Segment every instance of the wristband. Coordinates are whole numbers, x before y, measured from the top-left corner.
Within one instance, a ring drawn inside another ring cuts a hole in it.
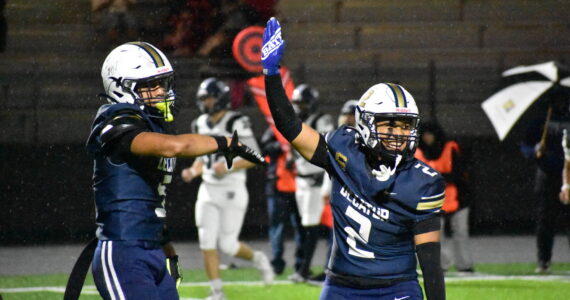
[[[566,183],[561,186],[561,191],[564,191],[566,189],[570,189],[570,184]]]
[[[270,76],[280,74],[280,68],[278,67],[276,68],[263,68],[263,74],[267,76]]]
[[[228,147],[227,138],[222,136],[211,136],[216,140],[218,147],[218,152],[223,152],[228,150]]]

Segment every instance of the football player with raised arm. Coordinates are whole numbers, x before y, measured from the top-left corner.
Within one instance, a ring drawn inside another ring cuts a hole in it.
[[[164,300],[179,299],[177,288],[180,278],[178,259],[165,231],[165,200],[168,186],[171,181],[175,167],[176,157],[192,157],[217,152],[224,155],[229,165],[236,154],[256,163],[263,163],[263,158],[249,147],[238,143],[238,137],[209,136],[193,134],[172,135],[165,123],[173,121],[175,95],[173,85],[174,71],[166,56],[158,49],[150,44],[142,42],[131,42],[119,46],[110,52],[103,64],[101,74],[106,98],[109,103],[100,107],[95,117],[86,147],[94,162],[93,186],[96,209],[97,237],[99,241],[92,262],[92,272],[97,289],[103,299],[151,299]]]
[[[416,253],[423,273],[425,290],[428,300],[445,300],[445,284],[440,262],[440,209],[444,200],[445,181],[441,175],[413,157],[417,144],[418,109],[412,96],[401,86],[390,83],[376,84],[366,91],[360,99],[355,112],[356,127],[342,126],[325,137],[296,118],[292,107],[284,94],[279,73],[279,63],[285,47],[281,34],[281,27],[274,17],[268,21],[263,38],[262,57],[268,101],[276,126],[300,154],[312,163],[325,169],[332,178],[331,204],[334,222],[334,243],[321,299],[363,299],[392,300],[396,299],[419,300],[423,297],[416,270]]]
[[[247,209],[249,197],[246,185],[246,169],[253,167],[254,163],[244,160],[236,160],[231,169],[227,168],[222,155],[214,153],[198,157],[191,167],[182,170],[181,175],[184,181],[189,182],[199,176],[203,177],[199,188],[195,210],[195,219],[199,237],[199,246],[202,251],[205,269],[211,285],[211,293],[207,300],[221,300],[226,299],[222,288],[222,282],[220,274],[218,249],[230,256],[250,261],[260,271],[265,284],[272,284],[274,274],[268,259],[262,251],[255,251],[247,244],[238,240]],[[223,81],[212,77],[204,80],[200,85],[197,92],[197,103],[202,114],[192,123],[192,132],[201,134],[227,136],[231,136],[234,131],[240,132],[240,142],[258,151],[259,149],[252,130],[249,117],[235,111],[230,110],[230,89]]]

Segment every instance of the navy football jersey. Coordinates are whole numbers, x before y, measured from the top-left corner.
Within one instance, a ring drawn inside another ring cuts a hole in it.
[[[156,118],[152,118],[137,105],[127,104],[102,105],[92,125],[92,130],[86,148],[94,160],[93,187],[96,207],[97,237],[101,240],[139,240],[155,242],[161,242],[163,238],[163,228],[166,214],[164,206],[167,185],[171,182],[176,162],[175,158],[160,158],[148,156],[136,156],[130,152],[130,143],[137,134],[144,131],[163,133],[164,129]]]
[[[371,169],[366,159],[362,144],[358,142],[356,130],[350,127],[343,126],[327,135],[326,140],[328,147],[329,172],[332,182],[331,204],[334,222],[334,243],[328,268],[335,274],[378,279],[412,279],[417,277],[413,227],[418,223],[437,216],[443,203],[445,184],[442,176],[425,164],[415,159],[401,162],[396,172],[391,176],[379,179],[371,173]]]

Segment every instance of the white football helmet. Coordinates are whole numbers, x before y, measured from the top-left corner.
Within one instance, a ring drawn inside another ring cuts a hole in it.
[[[417,106],[414,99],[410,93],[401,86],[393,83],[381,83],[373,86],[367,90],[359,100],[355,110],[356,127],[365,147],[374,154],[377,154],[384,158],[391,159],[395,159],[398,155],[405,159],[413,157],[417,145],[418,135],[419,113]],[[409,135],[384,134],[379,134],[377,130],[377,123],[384,120],[405,120],[409,122],[411,130]],[[404,150],[390,150],[383,146],[382,140],[387,141],[394,141],[407,144]]]
[[[163,118],[167,121],[173,121],[172,110],[175,98],[174,85],[174,72],[171,64],[164,54],[158,49],[149,43],[141,42],[130,42],[119,46],[110,52],[103,64],[101,73],[104,89],[107,99],[111,103],[128,103],[141,105],[141,108],[146,109],[151,115]],[[154,88],[158,84],[167,91],[164,98],[158,99],[143,98],[138,91],[139,88],[148,87]],[[149,106],[149,100],[153,102],[153,106]]]

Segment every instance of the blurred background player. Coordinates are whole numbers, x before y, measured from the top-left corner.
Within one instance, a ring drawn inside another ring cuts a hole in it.
[[[109,103],[100,107],[94,120],[86,148],[94,162],[93,186],[96,208],[97,237],[99,241],[92,262],[92,272],[96,287],[103,299],[178,299],[177,284],[181,278],[179,273],[178,258],[165,232],[165,200],[175,167],[176,157],[192,157],[220,151],[229,162],[236,155],[241,155],[252,161],[264,161],[260,156],[247,147],[237,143],[237,135],[229,142],[228,138],[220,136],[208,136],[192,134],[173,135],[169,134],[172,127],[166,125],[174,120],[175,112],[174,70],[165,55],[155,47],[145,42],[132,42],[121,45],[109,53],[103,64],[101,72],[104,89],[104,96]]]
[[[465,168],[464,156],[458,143],[452,140],[448,140],[441,126],[436,121],[426,121],[421,123],[419,128],[420,138],[418,148],[414,156],[442,174],[446,181],[445,199],[443,205],[443,211],[442,228],[447,229],[452,237],[448,243],[444,229],[441,240],[442,248],[442,270],[447,270],[454,264],[458,272],[474,272],[471,249],[469,243],[469,205],[466,193],[468,188],[467,183],[468,177]]]
[[[288,277],[294,282],[303,282],[307,280],[310,275],[310,269],[312,258],[314,254],[320,234],[320,226],[324,204],[320,196],[320,190],[323,183],[324,175],[324,170],[310,163],[295,151],[296,183],[296,191],[295,195],[303,229],[303,263],[301,268]],[[293,93],[292,100],[293,107],[298,118],[303,122],[320,133],[325,133],[334,130],[334,125],[332,116],[318,112],[318,104],[319,94],[317,90],[306,84],[300,84],[295,89]]]
[[[309,283],[322,283],[326,277],[325,271],[330,257],[333,236],[332,235],[333,231],[332,230],[333,223],[330,202],[332,183],[329,176],[325,174],[321,191],[321,197],[324,204],[323,212],[321,218],[321,228],[325,228],[328,243],[327,252],[325,263],[324,271],[309,278]],[[345,126],[355,127],[355,119],[354,115],[356,106],[358,104],[358,100],[347,100],[341,108],[338,119],[338,127]]]
[[[267,199],[269,222],[269,238],[272,250],[272,256],[271,263],[275,274],[279,275],[283,273],[286,265],[284,258],[284,244],[286,224],[289,223],[293,232],[293,236],[296,246],[294,254],[295,261],[293,267],[295,271],[298,271],[303,263],[303,234],[300,217],[295,196],[295,192],[294,161],[291,154],[289,145],[284,146],[276,137],[272,128],[267,128],[261,139],[262,153],[268,162],[266,169],[265,194]]]
[[[265,283],[270,285],[274,276],[270,263],[265,254],[260,251],[254,251],[246,244],[238,240],[247,208],[249,196],[246,186],[246,169],[256,165],[245,160],[236,160],[232,168],[228,170],[222,156],[212,154],[197,158],[191,167],[183,169],[181,174],[184,181],[189,182],[198,176],[202,176],[202,182],[199,188],[195,210],[195,217],[199,235],[199,242],[203,255],[205,269],[211,284],[211,296],[207,299],[225,299],[223,291],[219,268],[220,263],[218,249],[230,256],[252,261],[255,267],[260,271]],[[253,149],[258,149],[248,117],[230,110],[230,88],[223,82],[215,78],[207,78],[200,85],[197,92],[197,103],[202,113],[193,124],[193,132],[211,135],[231,136],[234,131],[239,132],[244,144],[248,145]]]
[[[340,113],[338,119],[338,126],[346,125],[347,126],[354,127],[355,125],[355,117],[354,112],[355,114],[356,105],[358,104],[358,100],[349,100],[345,102],[341,108]]]

